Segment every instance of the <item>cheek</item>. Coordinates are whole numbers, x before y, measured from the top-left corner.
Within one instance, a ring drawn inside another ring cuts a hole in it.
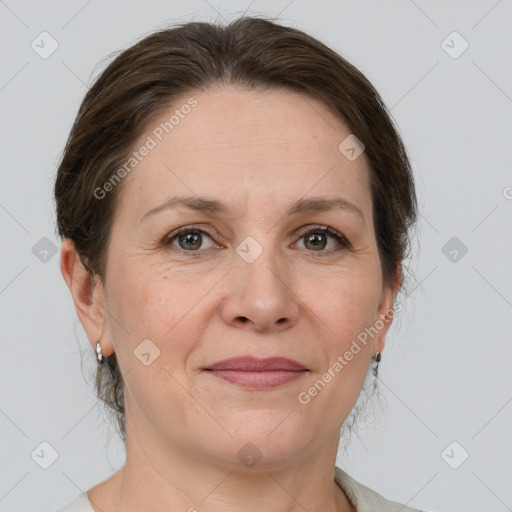
[[[341,349],[367,327],[373,323],[375,314],[380,300],[380,284],[379,277],[369,273],[364,274],[353,268],[342,274],[334,275],[329,278],[319,280],[313,289],[315,294],[308,293],[309,297],[306,302],[318,317],[319,321],[329,327],[327,338],[332,340],[332,348]]]
[[[184,293],[183,284],[149,271],[143,275],[132,273],[130,279],[122,279],[116,287],[112,280],[111,286],[115,291],[116,315],[123,328],[113,325],[116,350],[127,393],[131,398],[131,405],[138,410],[137,414],[151,419],[161,414],[166,414],[177,420],[191,408],[190,396],[181,387],[186,380],[183,373],[189,355],[196,343],[195,333],[200,334],[201,330],[194,314],[194,308],[202,294],[197,289],[192,293]],[[173,412],[168,412],[168,405],[173,402]]]
[[[139,364],[133,356],[142,351],[144,343],[158,355],[153,365],[154,372],[160,373],[159,379],[169,380],[165,370],[177,377],[184,375],[190,362],[190,354],[200,345],[202,336],[215,313],[216,304],[212,300],[212,294],[205,293],[215,284],[208,279],[192,279],[149,271],[137,278],[129,280],[129,286],[119,288],[119,302],[121,306],[121,317],[128,327],[130,343],[121,343],[120,350],[124,355],[127,369],[131,367],[135,359],[135,369],[139,370]],[[148,381],[140,383],[145,386],[150,385]],[[127,333],[121,333],[125,338]]]
[[[367,374],[371,348],[369,337],[362,341],[365,330],[373,325],[374,315],[380,295],[376,292],[377,286],[369,280],[354,276],[352,278],[333,280],[325,283],[324,292],[318,300],[309,302],[314,312],[318,313],[317,326],[321,330],[318,340],[322,347],[322,363],[301,390],[297,399],[307,418],[316,417],[327,424],[340,424],[347,416],[357,400]],[[305,423],[304,428],[309,428]]]
[[[123,323],[127,326],[131,336],[134,340],[148,338],[158,340],[162,340],[165,334],[175,327],[184,313],[192,294],[185,293],[180,283],[163,273],[154,271],[151,267],[139,268],[134,264],[124,268],[118,267],[111,284],[114,293],[112,297],[115,309]]]

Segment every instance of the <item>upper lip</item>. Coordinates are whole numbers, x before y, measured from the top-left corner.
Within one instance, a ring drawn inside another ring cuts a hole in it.
[[[297,371],[306,370],[306,368],[296,361],[284,357],[260,358],[249,356],[242,356],[223,360],[217,362],[212,365],[204,369],[209,370],[226,370],[249,371],[276,371],[280,370],[293,371]]]

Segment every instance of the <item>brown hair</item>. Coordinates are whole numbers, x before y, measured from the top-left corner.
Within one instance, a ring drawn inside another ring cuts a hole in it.
[[[390,285],[410,248],[409,229],[416,221],[416,198],[411,168],[405,148],[381,97],[362,73],[342,57],[319,41],[299,30],[281,25],[261,17],[242,17],[224,26],[201,22],[183,23],[151,34],[119,54],[101,74],[86,94],[70,133],[57,173],[54,192],[59,236],[72,240],[80,257],[92,280],[97,276],[105,283],[106,257],[112,220],[121,183],[100,200],[94,191],[102,187],[126,161],[137,141],[151,121],[181,96],[217,85],[230,85],[253,89],[287,89],[307,95],[323,102],[342,120],[365,146],[365,154],[369,163],[375,230],[384,284]],[[126,443],[123,382],[114,353],[99,365],[96,381],[98,397],[116,412],[121,436]]]

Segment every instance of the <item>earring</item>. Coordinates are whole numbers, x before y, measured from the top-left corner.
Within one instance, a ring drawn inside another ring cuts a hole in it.
[[[96,346],[96,350],[97,358],[98,363],[101,363],[103,358],[100,342],[98,341]]]
[[[373,359],[376,363],[375,367],[373,369],[373,373],[376,378],[378,377],[378,371],[379,363],[381,360],[381,354],[380,352],[376,352],[376,353],[373,357]]]

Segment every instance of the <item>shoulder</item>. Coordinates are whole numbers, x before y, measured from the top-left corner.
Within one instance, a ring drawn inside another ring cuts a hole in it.
[[[55,512],[94,512],[94,511],[88,498],[87,493],[81,493],[70,502]]]
[[[340,468],[335,465],[335,481],[343,490],[358,512],[423,512],[393,501],[388,500],[370,488],[356,481]]]

